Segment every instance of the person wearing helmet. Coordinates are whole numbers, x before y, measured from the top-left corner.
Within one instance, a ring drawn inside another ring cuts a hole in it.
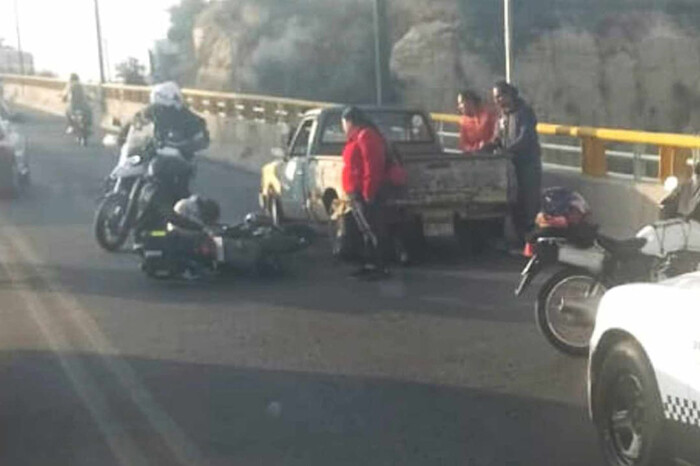
[[[154,135],[160,147],[170,147],[178,149],[187,160],[191,159],[197,151],[205,149],[209,146],[210,139],[205,120],[197,115],[186,107],[183,96],[179,87],[176,83],[171,81],[155,85],[151,90],[148,106],[140,111],[134,116],[133,120],[154,124]],[[118,145],[123,145],[126,140],[131,124],[131,122],[122,128],[118,136]]]
[[[87,118],[88,124],[91,124],[92,118],[92,114],[88,99],[84,89],[80,81],[79,77],[76,73],[72,73],[68,83],[62,94],[62,100],[68,104],[66,111],[67,127],[67,132],[69,133],[73,130],[74,122],[73,116],[80,111],[84,112]]]
[[[188,219],[199,224],[203,228],[209,228],[214,226],[220,220],[220,207],[217,201],[195,194],[180,200],[175,205],[174,209],[175,214]],[[171,223],[168,229],[173,230],[178,229],[177,226]]]
[[[154,85],[150,95],[150,105],[141,112],[140,116],[146,120],[154,123],[156,140],[162,145],[179,149],[185,158],[189,159],[198,151],[207,148],[210,142],[205,120],[194,113],[185,106],[184,98],[178,85],[172,81]]]

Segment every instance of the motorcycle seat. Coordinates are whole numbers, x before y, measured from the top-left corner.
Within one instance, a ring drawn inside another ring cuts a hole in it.
[[[614,254],[621,255],[628,255],[637,253],[646,244],[646,240],[642,238],[633,238],[621,240],[599,235],[597,239],[600,246]]]

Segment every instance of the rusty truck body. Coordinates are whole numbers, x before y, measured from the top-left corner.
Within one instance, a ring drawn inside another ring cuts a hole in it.
[[[399,154],[408,176],[408,182],[401,195],[393,197],[389,202],[408,223],[421,230],[420,234],[426,236],[455,234],[466,221],[502,219],[507,215],[511,188],[511,164],[507,157],[501,155],[449,153],[443,150],[428,114],[420,110],[373,107],[363,107],[389,142]],[[348,208],[341,183],[342,161],[341,155],[346,138],[341,125],[341,106],[312,110],[305,113],[285,149],[272,150],[278,159],[262,167],[260,199],[261,206],[268,211],[275,221],[300,221],[324,223],[341,218]]]

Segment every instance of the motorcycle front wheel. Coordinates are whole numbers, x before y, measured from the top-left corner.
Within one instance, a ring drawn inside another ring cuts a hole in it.
[[[598,302],[606,291],[606,287],[596,277],[584,270],[569,268],[560,271],[552,276],[542,287],[538,295],[535,312],[537,325],[545,337],[555,348],[564,353],[575,356],[584,356],[588,354],[590,341],[594,328]]]
[[[109,194],[102,202],[98,208],[95,218],[94,225],[95,238],[100,246],[106,251],[113,252],[121,248],[127,239],[129,231],[129,226],[127,221],[124,217],[127,213],[128,198],[120,194]]]

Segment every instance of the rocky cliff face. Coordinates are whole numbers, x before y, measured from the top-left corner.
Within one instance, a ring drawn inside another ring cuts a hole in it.
[[[700,131],[700,81],[700,34],[684,26],[684,15],[672,14],[660,7],[622,8],[619,1],[598,2],[589,9],[569,0],[536,0],[552,5],[545,22],[523,10],[518,10],[528,27],[516,31],[515,78],[525,97],[533,103],[542,121],[676,131]],[[198,18],[193,33],[197,66],[196,86],[216,89],[275,94],[309,99],[367,103],[373,99],[374,54],[372,40],[372,1],[364,0],[227,0],[211,4]],[[488,94],[491,82],[502,75],[499,10],[474,11],[483,5],[472,0],[431,0],[429,9],[422,0],[387,0],[390,26],[390,66],[394,87],[401,102],[437,110],[454,111],[456,90],[469,86]],[[668,0],[669,5],[683,0]]]
[[[338,0],[330,10],[324,0],[231,0],[213,5],[199,17],[194,30],[195,51],[199,65],[196,85],[217,89],[264,93],[319,100],[334,100],[359,102],[371,100],[373,95],[373,54],[372,37],[368,32],[371,22],[371,10],[364,8],[360,0]]]

